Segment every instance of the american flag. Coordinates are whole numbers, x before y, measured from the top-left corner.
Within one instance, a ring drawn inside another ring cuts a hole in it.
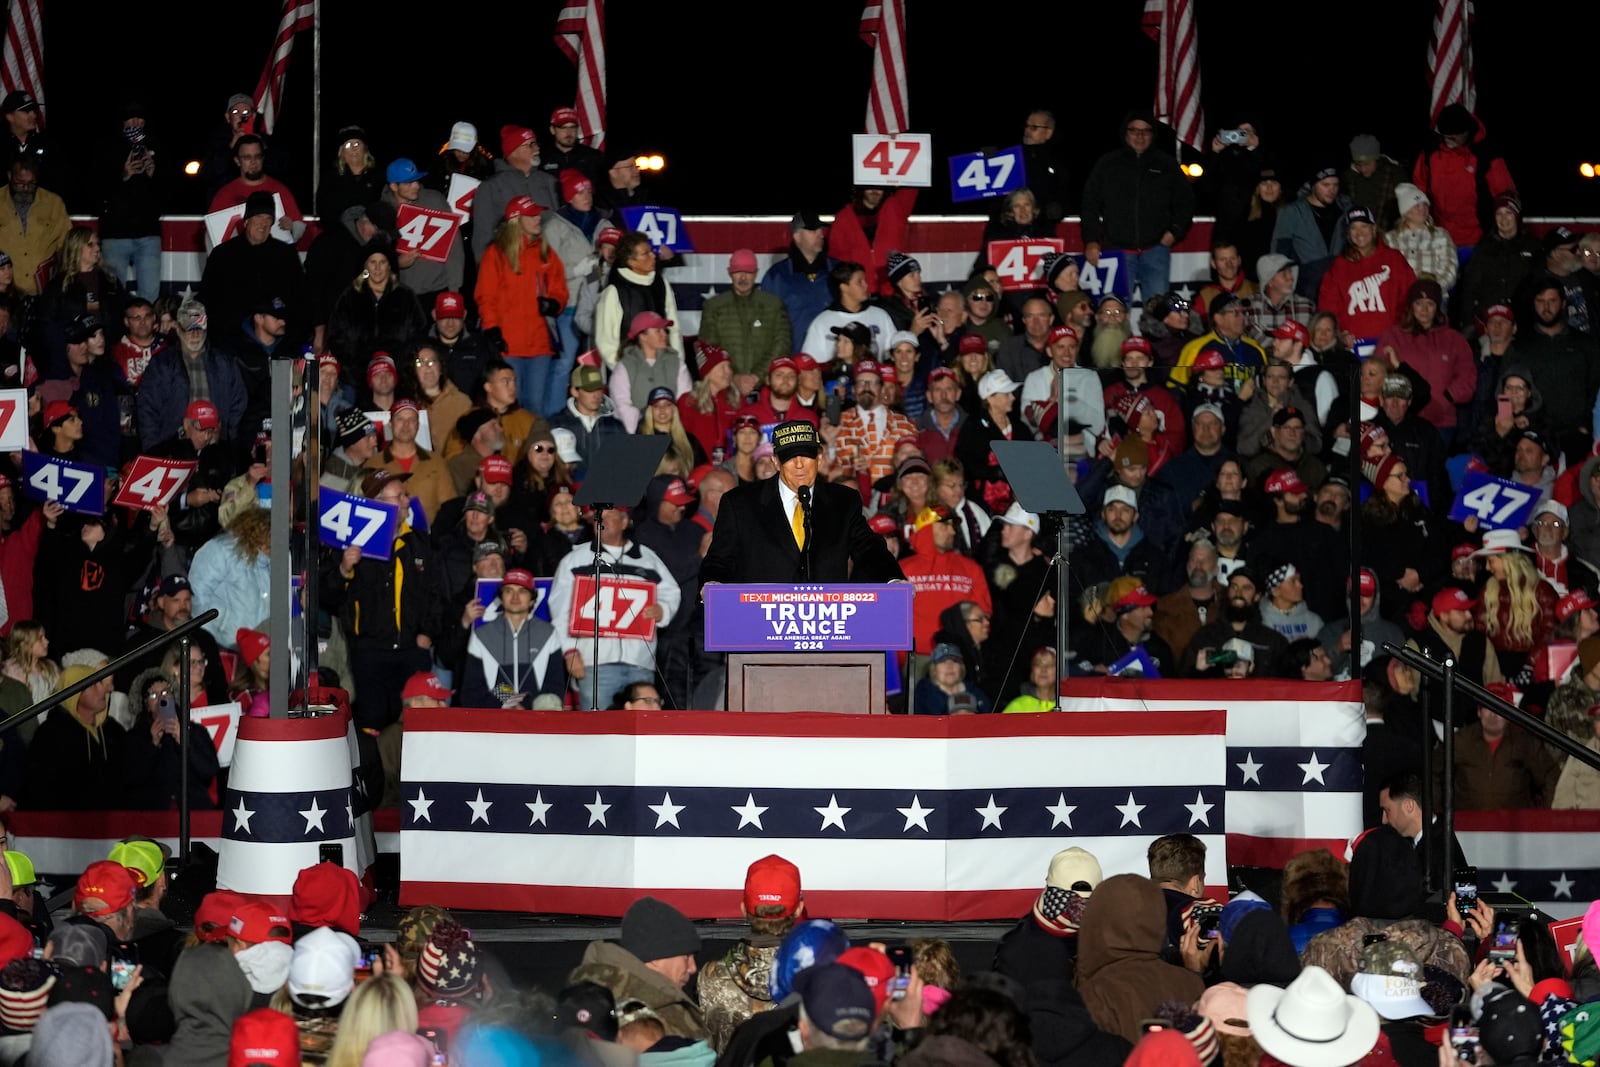
[[[1054,851],[1076,844],[1095,854],[1106,872],[1145,871],[1147,845],[1159,835],[1189,831],[1208,843],[1207,884],[1224,888],[1225,760],[1223,712],[915,717],[689,712],[540,713],[415,708],[407,714],[401,796],[401,901],[471,908],[616,915],[642,894],[656,895],[697,916],[738,917],[743,876],[750,861],[776,851],[800,866],[811,914],[930,920],[1011,918],[1028,910]]]
[[[1157,118],[1172,127],[1180,143],[1199,150],[1204,144],[1204,122],[1201,106],[1201,78],[1194,14],[1194,0],[1145,0],[1142,27],[1147,36],[1158,43],[1158,65],[1155,110]]]
[[[578,113],[581,135],[597,149],[604,149],[606,118],[606,65],[604,23],[604,0],[577,0],[563,7],[558,15],[555,30],[555,43],[578,68],[576,109]]]
[[[1339,856],[1362,827],[1362,746],[1366,733],[1360,683],[1315,683],[1244,680],[1227,681],[1071,679],[1062,687],[1067,711],[1151,712],[1225,706],[1227,710],[1227,855],[1229,864],[1280,868],[1294,853],[1324,847]]]
[[[44,121],[42,0],[12,0],[8,14],[5,41],[0,53],[0,81],[6,91],[25,91],[39,104],[39,124],[42,129]]]
[[[873,50],[872,80],[869,92],[865,132],[875,134],[897,134],[909,131],[905,45],[904,0],[882,0],[865,4],[859,27],[860,36]]]
[[[1474,13],[1472,0],[1437,0],[1428,57],[1431,86],[1430,120],[1436,123],[1442,109],[1452,103],[1460,103],[1470,110],[1476,109],[1476,92],[1472,66],[1472,56],[1469,32]]]
[[[314,27],[316,13],[314,0],[285,0],[271,51],[253,98],[265,133],[272,133],[280,109],[287,68],[296,34]]]

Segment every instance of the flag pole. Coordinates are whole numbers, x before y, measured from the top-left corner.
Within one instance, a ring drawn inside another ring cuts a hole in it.
[[[312,134],[313,156],[312,167],[313,189],[312,207],[315,206],[320,188],[320,172],[323,155],[321,145],[322,136],[321,57],[321,15],[322,11],[321,0],[314,0],[313,7],[313,129]]]

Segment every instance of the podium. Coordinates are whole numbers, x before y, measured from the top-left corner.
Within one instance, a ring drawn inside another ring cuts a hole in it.
[[[706,650],[728,652],[726,710],[770,712],[821,711],[854,714],[884,713],[888,654],[913,648],[912,585],[897,584],[761,585],[721,584],[703,589]]]

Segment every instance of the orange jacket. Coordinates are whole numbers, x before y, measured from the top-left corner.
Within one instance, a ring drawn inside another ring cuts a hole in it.
[[[544,317],[539,313],[538,298],[545,295],[564,307],[569,296],[563,264],[552,249],[541,258],[538,243],[525,244],[521,256],[521,273],[513,272],[505,255],[498,245],[491,245],[483,257],[474,291],[484,329],[499,328],[510,356],[549,356],[555,351]]]

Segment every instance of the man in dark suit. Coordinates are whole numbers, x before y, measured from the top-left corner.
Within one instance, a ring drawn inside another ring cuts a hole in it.
[[[883,537],[870,530],[862,514],[859,492],[851,486],[824,482],[817,479],[820,442],[816,428],[808,421],[794,420],[778,424],[772,432],[773,451],[780,464],[779,476],[734,489],[722,497],[709,549],[700,567],[701,583],[728,582],[786,584],[796,582],[884,582],[905,580],[899,566],[887,550]]]

